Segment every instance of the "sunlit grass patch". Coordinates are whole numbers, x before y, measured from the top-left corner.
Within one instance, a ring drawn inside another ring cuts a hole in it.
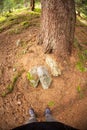
[[[35,11],[28,11],[27,9],[23,9],[19,12],[15,12],[14,14],[14,12],[10,14],[8,13],[1,17],[0,18],[0,32],[2,32],[11,28],[11,30],[9,32],[12,34],[17,34],[21,33],[22,30],[27,28],[31,26],[40,26],[39,21],[38,23],[38,18],[40,18],[40,9],[36,9]],[[14,29],[14,27],[15,26],[18,28]]]
[[[86,26],[87,26],[87,19],[84,19],[78,16],[77,15],[76,26],[83,26],[81,27]]]

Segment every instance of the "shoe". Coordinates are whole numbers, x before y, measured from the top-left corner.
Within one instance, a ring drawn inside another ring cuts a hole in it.
[[[29,114],[31,117],[35,117],[36,115],[33,108],[30,108],[29,110]]]
[[[50,108],[46,108],[45,111],[45,115],[50,114],[51,114],[51,112]]]

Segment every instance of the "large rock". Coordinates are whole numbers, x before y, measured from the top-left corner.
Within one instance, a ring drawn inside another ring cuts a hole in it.
[[[51,70],[51,72],[53,76],[57,76],[61,75],[61,71],[58,66],[55,60],[49,56],[46,57],[46,62],[50,68]]]
[[[37,87],[39,82],[39,78],[37,74],[37,67],[34,67],[28,72],[27,77],[30,82],[30,85],[36,88]]]
[[[52,79],[51,78],[49,75],[48,71],[47,70],[44,66],[39,66],[37,69],[37,73],[38,75],[43,88],[44,89],[48,89],[50,87]]]

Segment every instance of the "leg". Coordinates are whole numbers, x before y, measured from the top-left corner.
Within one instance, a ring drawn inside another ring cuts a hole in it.
[[[28,122],[26,123],[30,123],[37,122],[39,121],[35,118],[37,117],[30,117]]]
[[[45,118],[47,122],[56,122],[56,120],[52,117],[51,112],[49,108],[46,108],[45,113]]]
[[[29,112],[30,118],[29,119],[25,124],[36,122],[38,122],[37,118],[36,120],[36,115],[33,108],[30,108]]]

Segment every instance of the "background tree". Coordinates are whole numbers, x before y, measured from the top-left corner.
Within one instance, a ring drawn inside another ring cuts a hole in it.
[[[0,0],[0,14],[3,10],[4,6],[4,0]]]
[[[59,57],[63,57],[63,58],[68,56],[71,52],[72,46],[74,39],[75,22],[75,5],[74,0],[41,0],[42,9],[41,22],[41,31],[39,40],[39,44],[43,44],[44,48],[44,52],[47,53],[53,52],[54,53]]]
[[[33,11],[34,11],[35,5],[35,0],[30,0],[30,10]]]

